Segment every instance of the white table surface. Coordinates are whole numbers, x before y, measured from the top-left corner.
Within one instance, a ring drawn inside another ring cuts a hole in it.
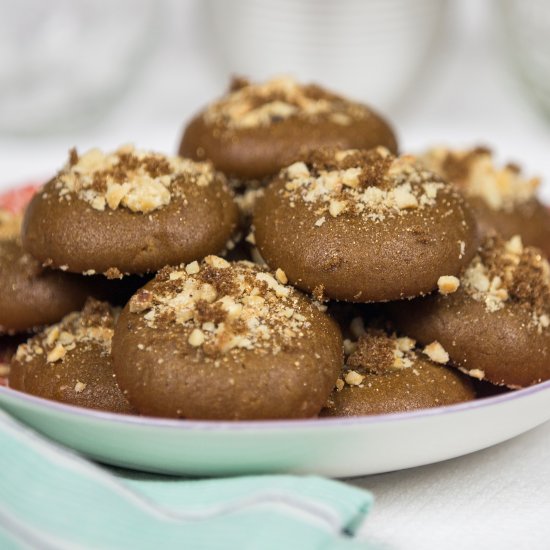
[[[351,480],[353,484],[372,490],[377,498],[376,507],[363,529],[368,539],[388,549],[411,550],[487,548],[541,550],[550,548],[550,422],[529,433],[490,449],[442,463],[399,472]],[[497,51],[497,39],[493,33],[487,34],[481,26],[484,20],[478,13],[479,5],[470,0],[467,9],[457,14],[463,21],[447,38],[438,59],[412,92],[407,102],[391,113],[405,149],[413,151],[434,143],[466,144],[485,143],[494,146],[501,157],[521,162],[529,173],[540,174],[547,179],[541,194],[550,201],[550,125],[531,103]],[[92,129],[67,135],[20,139],[0,135],[0,189],[34,178],[46,178],[64,162],[67,149],[76,144],[82,149],[99,144],[106,149],[132,140],[141,146],[174,152],[183,121],[209,98],[220,92],[212,86],[212,77],[195,70],[201,64],[198,51],[186,73],[194,76],[178,88],[173,74],[165,79],[163,88],[168,95],[160,108],[157,99],[160,87],[158,75],[175,60],[168,54],[153,63],[124,103],[113,110],[112,115]],[[445,54],[452,50],[452,58]]]
[[[349,480],[352,484],[371,490],[376,496],[376,505],[362,530],[367,540],[379,544],[382,549],[418,550],[441,549],[449,550],[482,549],[548,550],[550,544],[550,422],[512,440],[482,451],[440,463],[397,472]]]

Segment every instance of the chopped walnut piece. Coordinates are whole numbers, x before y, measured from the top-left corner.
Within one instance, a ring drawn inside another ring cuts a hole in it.
[[[485,373],[483,370],[479,369],[472,369],[468,370],[466,369],[459,369],[461,370],[470,376],[479,380],[483,380],[485,377]]]
[[[353,370],[350,371],[345,374],[345,381],[348,385],[353,386],[359,386],[363,381],[365,377],[357,372]]]
[[[203,331],[197,328],[195,328],[191,333],[188,339],[189,344],[190,344],[195,347],[199,347],[200,346],[204,343],[205,339],[205,335]]]
[[[62,345],[58,344],[47,354],[47,362],[50,363],[54,363],[63,359],[67,352],[65,348]]]
[[[438,341],[434,341],[426,346],[422,351],[433,361],[440,364],[446,364],[449,360],[449,355],[443,347]]]
[[[82,382],[78,381],[77,381],[75,385],[74,390],[76,393],[80,393],[84,391],[87,386],[88,385]]]
[[[191,275],[196,274],[200,271],[200,267],[198,261],[194,261],[186,265],[185,270],[188,275]]]
[[[278,268],[275,273],[276,278],[281,284],[285,285],[288,283],[288,279],[285,273],[282,269]]]
[[[331,216],[336,217],[343,213],[346,210],[347,206],[347,201],[331,200],[329,204],[329,212]]]
[[[457,291],[460,285],[460,281],[457,277],[453,276],[440,276],[437,283],[439,291],[441,294],[445,295],[453,293]]]
[[[523,251],[523,245],[521,237],[519,235],[515,235],[509,240],[505,243],[505,247],[506,251],[514,255],[521,255]]]
[[[217,269],[226,269],[230,267],[230,263],[226,260],[218,256],[210,255],[211,256],[207,256],[204,260],[206,264]]]
[[[130,312],[135,313],[144,311],[151,308],[153,304],[153,296],[151,292],[147,290],[143,289],[139,289],[135,295],[131,297],[129,304],[129,308]]]

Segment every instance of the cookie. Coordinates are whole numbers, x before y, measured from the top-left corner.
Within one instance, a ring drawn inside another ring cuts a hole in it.
[[[412,156],[395,157],[382,147],[368,151],[319,151],[281,171],[278,177],[271,182],[256,205],[254,219],[254,239],[261,255],[270,267],[283,269],[291,283],[322,298],[361,302],[386,301],[422,295],[436,289],[439,276],[447,274],[457,275],[473,256],[477,245],[477,230],[473,214],[462,196],[439,176],[422,168]]]
[[[100,410],[130,414],[134,411],[118,387],[114,376],[111,357],[111,344],[114,326],[118,310],[114,309],[106,303],[90,299],[81,312],[74,312],[68,315],[59,323],[51,326],[33,337],[19,347],[12,361],[9,377],[9,386],[13,389],[37,396],[71,405]]]
[[[466,196],[474,209],[481,229],[485,235],[493,229],[508,239],[519,234],[526,245],[539,247],[550,258],[550,211],[537,198],[536,193],[540,183],[538,178],[528,178],[522,174],[521,170],[516,164],[508,164],[502,167],[497,167],[490,149],[479,147],[470,150],[456,151],[440,148],[430,150],[422,156],[422,161],[430,168],[456,184]]]
[[[459,372],[437,364],[415,349],[415,341],[410,338],[391,335],[382,330],[369,328],[354,342],[345,366],[333,392],[320,416],[356,416],[382,414],[449,405],[474,399],[476,395],[471,382]]]
[[[273,274],[249,262],[229,262],[217,256],[208,256],[204,261],[164,269],[131,299],[118,320],[113,341],[114,364],[118,382],[132,404],[140,413],[153,416],[213,420],[243,420],[311,417],[319,413],[333,387],[342,365],[342,337],[336,324],[323,312],[324,308],[288,285],[282,271]]]
[[[224,177],[213,170],[210,164],[139,151],[130,146],[125,146],[108,155],[94,148],[81,156],[73,149],[67,164],[32,200],[27,210],[23,224],[22,236],[24,248],[46,265],[73,272],[89,274],[103,273],[112,278],[156,271],[165,266],[194,260],[223,249],[237,227],[238,211]]]
[[[275,174],[284,167],[321,147],[358,148],[370,148],[381,145],[392,151],[397,152],[397,142],[393,131],[386,121],[367,106],[351,101],[315,85],[299,85],[293,78],[276,78],[261,84],[253,84],[243,79],[235,80],[227,95],[209,105],[205,110],[197,115],[185,128],[179,151],[181,155],[199,160],[210,159],[216,167],[227,175],[243,180],[258,180]]]
[[[67,313],[81,308],[87,298],[93,291],[93,283],[80,276],[61,272],[42,267],[39,261],[23,251],[18,237],[20,224],[19,217],[0,210],[0,334],[10,334],[28,331],[58,321]]]
[[[479,252],[469,265],[462,276],[451,284],[443,285],[440,291],[424,299],[391,305],[390,311],[397,326],[425,346],[436,340],[454,364],[472,377],[513,388],[525,387],[550,378],[550,266],[539,249],[522,246],[521,239],[517,236],[507,241],[492,235],[485,240]]]

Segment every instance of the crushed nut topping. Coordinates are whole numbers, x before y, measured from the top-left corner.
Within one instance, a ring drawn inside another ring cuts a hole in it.
[[[218,125],[228,129],[243,129],[269,126],[293,117],[311,120],[322,118],[339,125],[346,126],[356,120],[370,117],[370,111],[365,107],[329,92],[315,85],[301,85],[289,77],[278,77],[261,84],[253,84],[243,79],[224,97],[209,106],[204,115],[205,122],[210,125]]]
[[[481,147],[469,150],[454,151],[443,148],[434,148],[425,153],[421,158],[423,163],[430,169],[440,174],[446,179],[456,184],[464,191],[466,195],[483,199],[488,206],[495,210],[511,210],[517,205],[534,198],[540,182],[539,178],[527,178],[523,176],[519,167],[513,164],[508,164],[500,168],[496,166],[491,150]]]
[[[85,389],[87,386],[87,384],[80,381],[77,381],[75,385],[74,390],[77,393],[82,393]]]
[[[358,340],[354,342],[349,340],[344,341],[344,349],[347,359],[341,375],[336,384],[336,390],[341,391],[347,386],[353,386],[364,387],[366,377],[370,375],[385,375],[409,369],[418,374],[416,367],[421,359],[416,348],[416,341],[408,337],[399,337],[395,334],[390,334],[384,330],[370,326],[365,328],[363,321],[359,316],[351,321],[350,330]],[[445,361],[442,361],[444,349],[435,342],[430,349],[429,359],[439,364],[448,362],[448,355]]]
[[[423,352],[426,355],[433,361],[440,364],[444,364],[448,363],[449,359],[449,355],[443,347],[438,341],[435,341],[424,347]]]
[[[439,292],[444,295],[453,293],[457,291],[460,285],[460,281],[457,277],[453,276],[440,276],[437,283],[438,285]]]
[[[346,384],[360,386],[364,377],[368,374],[382,374],[393,372],[412,367],[417,359],[414,340],[406,337],[399,337],[387,334],[384,330],[369,328],[365,329],[361,318],[357,317],[353,321],[352,333],[356,334],[358,339],[352,347],[349,343],[346,347],[349,353],[342,377]]]
[[[386,148],[379,147],[370,151],[348,150],[344,151],[324,150],[311,153],[304,162],[297,162],[282,170],[279,176],[285,183],[281,193],[292,204],[299,200],[318,216],[314,225],[320,227],[330,218],[335,218],[348,214],[361,217],[366,220],[377,222],[403,213],[410,210],[420,210],[431,207],[436,204],[439,191],[448,186],[440,177],[422,168],[413,156],[407,155],[395,158]]]
[[[479,380],[484,380],[485,376],[485,371],[484,371],[480,369],[469,369],[462,367],[458,367],[460,371],[469,376],[475,378]]]
[[[209,162],[197,162],[187,159],[166,156],[158,153],[140,151],[130,145],[121,147],[113,153],[104,153],[98,149],[92,149],[81,155],[72,149],[67,163],[54,179],[54,184],[61,200],[69,201],[75,196],[91,205],[94,209],[102,211],[125,208],[133,212],[148,213],[168,205],[175,196],[185,199],[183,184],[207,186],[218,176]]]
[[[111,343],[115,322],[119,312],[118,308],[112,308],[109,304],[89,298],[81,312],[74,312],[67,315],[58,323],[50,326],[18,347],[15,357],[18,362],[29,362],[40,356],[45,356],[47,363],[53,365],[59,362],[63,362],[67,354],[79,346],[84,346],[92,344],[99,345],[101,354],[109,355],[111,350]]]
[[[129,302],[129,310],[142,316],[146,325],[152,329],[180,325],[187,329],[187,343],[210,357],[241,349],[253,349],[276,353],[296,339],[304,336],[310,326],[304,306],[304,298],[292,287],[286,284],[286,277],[281,270],[274,274],[251,262],[243,261],[231,263],[217,256],[207,256],[202,262],[164,268],[158,275],[149,289],[140,289]]]
[[[507,241],[497,236],[490,236],[485,240],[478,254],[472,261],[461,278],[461,282],[468,294],[478,301],[485,303],[487,311],[494,312],[504,308],[506,304],[515,304],[525,309],[539,332],[548,328],[550,324],[550,265],[539,250],[533,247],[523,247],[520,237],[516,236]]]

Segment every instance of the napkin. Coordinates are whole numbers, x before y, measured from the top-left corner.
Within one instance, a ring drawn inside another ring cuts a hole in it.
[[[320,549],[324,550],[368,548],[355,536],[373,503],[369,492],[338,482],[313,476],[272,475],[200,480],[173,478],[103,468],[49,441],[0,410],[0,549],[20,548],[69,549],[83,548],[106,549],[232,549]]]

